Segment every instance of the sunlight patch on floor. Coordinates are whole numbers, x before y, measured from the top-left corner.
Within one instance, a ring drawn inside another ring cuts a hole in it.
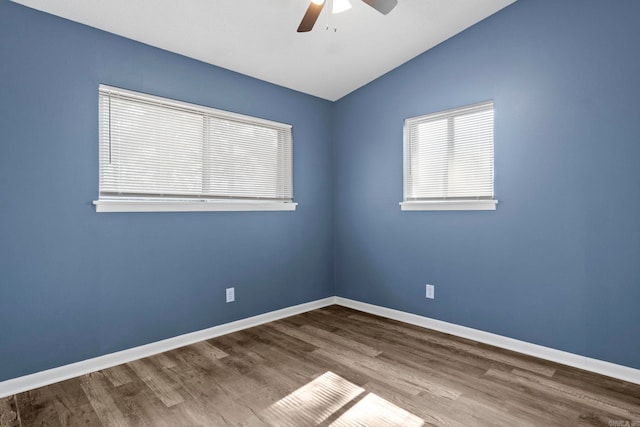
[[[269,407],[262,415],[263,419],[275,425],[297,427],[305,425],[313,425],[322,422],[365,390],[331,372],[326,373],[293,392]]]
[[[260,414],[263,420],[275,426],[293,427],[317,425],[323,422],[366,391],[362,388],[329,371],[276,402]],[[330,425],[336,427],[375,426],[384,427],[388,426],[421,427],[424,423],[422,419],[374,394],[369,393],[340,416]]]
[[[334,427],[348,427],[365,426],[388,427],[421,427],[425,424],[422,419],[382,398],[374,394],[370,393],[357,403],[329,426]]]

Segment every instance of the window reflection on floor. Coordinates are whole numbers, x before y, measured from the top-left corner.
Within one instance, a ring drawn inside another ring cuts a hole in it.
[[[368,426],[385,427],[399,426],[408,427],[421,427],[424,423],[422,419],[399,407],[374,394],[369,393],[361,400],[330,425],[336,427]]]
[[[367,393],[364,389],[329,371],[283,398],[266,409],[261,415],[264,420],[275,426],[293,427],[318,425],[332,417],[338,417],[328,425],[336,427],[367,426],[378,426],[383,427],[390,426],[421,427],[424,423],[422,419],[372,393]],[[333,414],[343,412],[338,415]]]

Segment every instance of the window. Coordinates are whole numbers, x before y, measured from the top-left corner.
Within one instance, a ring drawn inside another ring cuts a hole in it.
[[[101,85],[99,91],[99,200],[94,202],[97,212],[236,210],[296,210],[292,198],[292,133],[290,125],[283,124]]]
[[[498,201],[494,200],[494,150],[493,101],[482,103],[413,118],[406,119],[404,129],[404,201],[400,204],[402,210],[494,210]]]

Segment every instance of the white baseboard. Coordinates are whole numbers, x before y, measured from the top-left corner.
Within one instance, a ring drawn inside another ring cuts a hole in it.
[[[521,353],[615,378],[640,385],[640,370],[555,349],[514,339],[491,333],[397,310],[387,308],[336,296],[335,303],[346,307],[410,324],[465,338]]]
[[[640,384],[640,370],[578,355],[510,338],[410,313],[339,297],[331,297],[282,309],[152,343],[20,377],[0,382],[0,398],[30,390],[157,354],[202,341],[331,305],[336,304],[364,312],[492,345],[521,353],[634,383]]]
[[[311,302],[289,307],[217,326],[129,349],[70,364],[55,368],[0,382],[0,398],[5,397],[97,371],[157,354],[205,340],[256,326],[273,321],[320,308],[335,304],[335,296]]]

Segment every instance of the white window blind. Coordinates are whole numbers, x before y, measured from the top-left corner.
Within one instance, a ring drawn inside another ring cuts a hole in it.
[[[422,208],[447,209],[442,207],[469,209],[495,209],[494,192],[494,117],[493,102],[490,101],[405,120],[404,175],[404,196],[403,209],[418,209]]]
[[[100,202],[126,201],[134,203],[147,202],[193,203],[230,201],[242,202],[241,206],[251,206],[247,202],[257,201],[262,202],[292,203],[292,134],[290,125],[283,124],[101,85],[99,91],[99,178]]]

